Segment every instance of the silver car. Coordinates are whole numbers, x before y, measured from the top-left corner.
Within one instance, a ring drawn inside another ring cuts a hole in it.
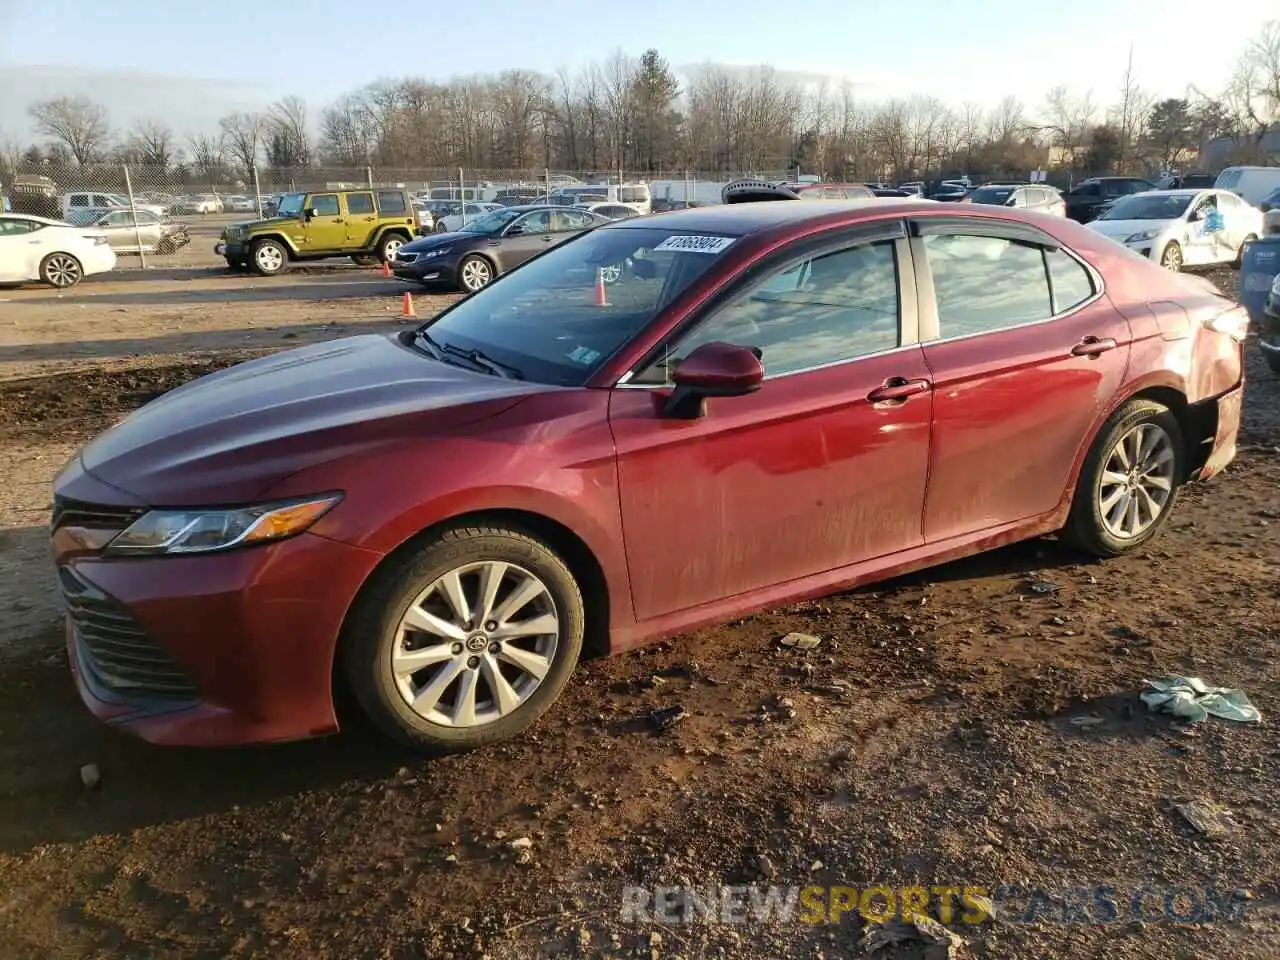
[[[128,210],[91,210],[75,213],[71,221],[78,226],[91,226],[106,233],[109,246],[117,253],[140,253],[172,254],[189,242],[189,232],[184,224],[172,222],[149,211],[139,210],[135,215]]]
[[[1049,185],[1007,184],[985,184],[969,193],[964,202],[969,202],[1019,208],[1064,217],[1066,216],[1066,204],[1060,192]]]

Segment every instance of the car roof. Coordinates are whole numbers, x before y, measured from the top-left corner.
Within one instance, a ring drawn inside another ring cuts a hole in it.
[[[73,226],[65,221],[28,214],[9,211],[9,212],[0,213],[0,219],[7,220],[29,220],[52,226]]]
[[[872,212],[893,209],[906,216],[919,212],[936,213],[939,206],[936,202],[894,197],[873,197],[848,200],[770,200],[680,209],[617,222],[601,229],[632,229],[651,228],[710,232],[714,234],[743,236],[796,223],[829,220],[838,222],[853,212]]]
[[[1142,191],[1129,195],[1132,196],[1152,196],[1173,197],[1190,199],[1202,194],[1219,192],[1223,191],[1215,191],[1208,188],[1191,188],[1189,189],[1155,190]]]

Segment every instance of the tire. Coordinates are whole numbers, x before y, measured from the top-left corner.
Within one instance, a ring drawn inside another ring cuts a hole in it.
[[[1085,460],[1077,485],[1069,518],[1063,533],[1064,539],[1087,552],[1106,558],[1133,552],[1159,534],[1175,508],[1181,483],[1186,475],[1186,443],[1178,420],[1166,406],[1149,400],[1135,398],[1118,409],[1101,428]],[[1144,474],[1134,469],[1124,470],[1124,459],[1133,463],[1135,450],[1139,452],[1151,444],[1143,464],[1159,463]],[[1112,480],[1127,475],[1132,481],[1145,476],[1137,493],[1131,493],[1125,483]],[[1129,499],[1137,503],[1135,515],[1119,509]],[[1168,484],[1167,491],[1157,485],[1161,482]],[[1124,442],[1124,458],[1119,455]],[[1159,509],[1150,516],[1154,504]]]
[[[408,241],[402,234],[396,233],[389,233],[384,236],[379,245],[378,252],[378,258],[380,262],[388,263],[393,260],[397,251]]]
[[[1243,265],[1244,250],[1246,245],[1250,242],[1254,241],[1258,238],[1253,234],[1249,234],[1243,240],[1237,251],[1236,255],[1230,266],[1237,270],[1241,269]]]
[[[83,268],[77,258],[68,253],[57,252],[47,255],[42,261],[39,268],[40,279],[45,283],[58,289],[68,289],[77,285],[83,277]]]
[[[363,267],[369,267],[378,265],[380,261],[377,255],[370,254],[351,255],[351,260],[357,265]]]
[[[253,271],[262,276],[272,276],[277,275],[286,270],[289,262],[287,251],[280,242],[270,239],[259,239],[252,244],[249,263]]]
[[[494,269],[488,260],[481,256],[472,254],[466,257],[458,265],[458,284],[462,290],[468,293],[474,293],[491,283],[494,277]]]
[[[360,707],[382,731],[412,748],[434,753],[466,750],[518,736],[552,705],[566,686],[581,653],[586,615],[581,591],[569,568],[554,551],[526,532],[505,527],[473,526],[450,529],[387,561],[370,579],[353,605],[342,632],[341,666]],[[502,631],[481,620],[467,624],[447,600],[441,581],[461,571],[457,580],[468,614],[482,604],[486,571],[501,571],[495,584],[494,602],[488,605],[505,624],[525,624],[550,617],[555,633],[496,640]],[[424,609],[437,617],[429,623],[449,622],[455,640],[405,626],[406,616],[425,617]],[[393,659],[419,652],[420,665],[413,671],[393,667]],[[504,612],[503,605],[530,583],[528,601]],[[503,707],[490,677],[506,680],[506,697],[516,697]],[[473,712],[469,717],[464,692],[474,693]],[[535,666],[532,673],[515,664],[514,657]]]
[[[1161,253],[1160,266],[1172,272],[1181,272],[1183,265],[1182,252],[1180,246],[1175,242],[1170,242]]]

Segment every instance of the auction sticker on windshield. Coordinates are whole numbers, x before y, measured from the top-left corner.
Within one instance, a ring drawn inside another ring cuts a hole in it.
[[[680,252],[693,252],[713,254],[718,254],[731,245],[737,239],[732,237],[714,236],[677,235],[669,237],[653,248],[655,252],[665,251]]]

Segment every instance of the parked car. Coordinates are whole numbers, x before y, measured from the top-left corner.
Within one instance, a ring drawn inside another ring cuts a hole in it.
[[[1068,192],[1065,197],[1068,217],[1081,223],[1086,223],[1100,215],[1100,208],[1109,200],[1115,200],[1136,193],[1155,190],[1156,186],[1148,181],[1140,178],[1126,177],[1097,177],[1083,180]]]
[[[275,275],[287,269],[290,263],[344,256],[363,266],[392,261],[397,250],[416,235],[418,221],[408,192],[402,189],[363,188],[352,190],[302,192],[283,195],[274,217],[233,225],[224,229],[215,250],[233,270],[248,268],[263,276]]]
[[[171,208],[172,212],[178,214],[187,214],[210,215],[224,212],[224,204],[221,198],[215,194],[199,194],[178,198]]]
[[[900,189],[885,187],[874,186],[870,188],[876,197],[881,197],[904,198],[918,197],[920,195],[910,191]]]
[[[861,184],[774,181],[746,178],[726,184],[721,190],[722,202],[728,204],[769,200],[795,199],[808,200],[839,199],[870,199],[876,197],[872,190]]]
[[[586,230],[612,221],[577,207],[553,207],[542,205],[503,207],[468,223],[461,230],[418,239],[401,247],[391,262],[392,271],[398,278],[432,287],[439,286],[475,292],[522,263]]]
[[[236,195],[223,198],[223,212],[240,213],[255,213],[259,210],[256,198],[246,196]]]
[[[74,286],[85,276],[112,270],[116,264],[116,257],[103,230],[74,226],[62,221],[22,214],[1,214],[0,219],[0,283],[15,283],[37,281],[62,289]]]
[[[1264,306],[1263,321],[1260,325],[1258,340],[1262,353],[1273,373],[1280,374],[1280,273],[1273,280]]]
[[[1202,266],[1223,263],[1238,263],[1245,243],[1263,234],[1262,214],[1227,190],[1147,191],[1120,199],[1100,217],[1089,224],[1089,228],[1176,272],[1187,266]],[[1220,223],[1210,215],[1215,212],[1220,215]]]
[[[459,230],[468,222],[504,208],[501,204],[485,202],[466,202],[465,205],[460,203],[453,205],[456,209],[443,216],[437,224],[437,232],[453,232]]]
[[[1280,166],[1238,166],[1224,169],[1215,180],[1214,188],[1230,190],[1250,204],[1257,205],[1274,190],[1280,186]]]
[[[335,690],[341,688],[390,736],[431,751],[466,749],[518,735],[561,696],[584,647],[609,651],[1051,532],[1102,558],[1138,551],[1167,526],[1183,483],[1211,478],[1234,458],[1242,397],[1244,311],[1201,280],[1164,272],[1074,223],[992,206],[904,203],[738,203],[610,223],[563,242],[412,330],[343,338],[253,360],[192,382],[142,407],[75,454],[55,478],[51,549],[68,613],[68,648],[80,695],[94,714],[155,743],[214,746],[315,736],[337,729]],[[599,270],[629,260],[635,265],[601,296]]]
[[[1266,214],[1273,210],[1280,210],[1280,186],[1277,186],[1274,190],[1263,198],[1258,205],[1260,211]]]
[[[1187,174],[1185,175],[1172,175],[1161,178],[1156,185],[1157,189],[1165,190],[1197,188],[1201,189],[1214,187],[1216,177],[1211,174]]]
[[[135,254],[141,252],[169,255],[191,242],[187,224],[172,221],[144,210],[135,215],[128,210],[118,210],[104,211],[82,211],[71,214],[70,222],[78,226],[88,226],[104,232],[112,249],[118,254],[125,253]]]
[[[65,193],[61,199],[63,219],[67,219],[73,213],[79,210],[120,208],[129,209],[131,205],[128,197],[117,193],[83,191]],[[148,203],[135,196],[132,208],[163,217],[167,212],[162,204]]]
[[[413,201],[413,207],[417,227],[416,232],[418,236],[425,236],[436,232],[437,222],[432,210],[423,202]]]
[[[1062,195],[1057,189],[1046,185],[1024,184],[985,184],[971,191],[961,202],[1006,206],[1059,216],[1066,216],[1066,205]]]
[[[964,199],[970,193],[970,187],[958,181],[940,181],[929,193],[929,198],[941,202],[957,202]]]
[[[606,202],[598,202],[580,205],[580,208],[610,220],[617,220],[633,218],[639,215],[633,207]]]

